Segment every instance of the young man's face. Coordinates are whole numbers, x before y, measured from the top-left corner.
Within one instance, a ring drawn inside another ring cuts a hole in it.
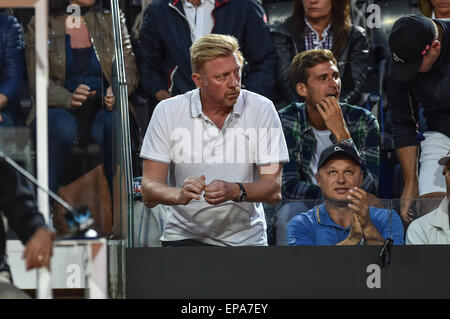
[[[200,73],[194,73],[192,77],[196,85],[200,88],[202,100],[225,107],[232,107],[236,102],[240,94],[241,80],[241,64],[236,52],[228,56],[216,58],[205,63]]]
[[[361,167],[346,156],[340,156],[327,161],[319,170],[316,176],[318,184],[322,191],[324,198],[333,200],[337,202],[347,202],[348,200],[349,190],[355,187],[361,187],[363,178]]]
[[[312,20],[317,19],[319,19],[331,17],[332,1],[333,0],[302,0],[305,13],[306,17]],[[342,1],[344,0],[339,0]]]
[[[325,98],[329,96],[334,96],[339,103],[341,85],[340,74],[336,65],[331,61],[327,61],[318,64],[308,70],[308,77],[306,83],[297,83],[297,91],[300,96],[304,97],[307,104],[312,107],[316,107],[317,104]]]

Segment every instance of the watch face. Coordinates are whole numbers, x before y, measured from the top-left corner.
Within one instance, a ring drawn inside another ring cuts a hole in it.
[[[233,201],[240,202],[244,201],[247,197],[247,195],[243,186],[241,185],[243,184],[237,183],[241,189],[241,191],[240,195]]]

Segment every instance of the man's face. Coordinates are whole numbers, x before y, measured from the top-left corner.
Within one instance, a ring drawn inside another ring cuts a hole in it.
[[[355,187],[361,187],[363,179],[363,175],[360,166],[344,155],[339,157],[333,158],[327,162],[320,168],[316,176],[318,184],[322,191],[324,198],[337,202],[346,203],[348,200],[349,191]]]
[[[332,1],[333,0],[302,0],[305,13],[306,17],[312,20],[331,17]],[[339,0],[342,1],[344,0]]]
[[[202,100],[225,107],[232,107],[236,102],[240,94],[241,78],[241,64],[236,52],[226,57],[219,57],[205,63],[200,73],[194,73],[192,77],[196,85],[200,88]]]
[[[334,96],[339,103],[339,96],[340,98],[341,85],[340,74],[336,65],[332,61],[327,61],[318,64],[308,70],[309,75],[306,83],[297,83],[297,91],[299,95],[304,97],[307,105],[314,107],[325,98],[329,96]]]
[[[436,17],[440,19],[443,18],[450,18],[450,0],[431,0],[431,3],[435,12]]]
[[[432,44],[430,49],[424,57],[421,65],[419,71],[420,73],[424,73],[430,71],[434,64],[437,60],[439,57],[441,50],[441,46],[439,41],[435,40]]]

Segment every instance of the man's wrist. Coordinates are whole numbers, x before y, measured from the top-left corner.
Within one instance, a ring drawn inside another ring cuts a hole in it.
[[[41,230],[47,233],[50,237],[52,241],[56,239],[56,234],[48,228],[46,227],[41,227],[37,229],[40,230]]]
[[[355,236],[349,237],[351,236],[347,237],[348,243],[352,245],[358,245],[360,243],[363,238],[363,236],[353,237]]]
[[[155,99],[156,97],[157,101],[161,101],[165,99],[170,98],[171,96],[169,92],[165,90],[159,90],[155,95]]]
[[[242,183],[235,182],[236,185],[239,189],[238,195],[232,199],[234,200],[232,201],[238,202],[242,202],[246,200],[247,198],[247,193],[245,188]]]
[[[338,143],[343,141],[344,140],[351,140],[351,137],[348,131],[349,130],[345,130],[345,131],[337,133],[335,135],[336,140]]]
[[[232,198],[231,198],[233,201],[237,199],[240,195],[241,194],[241,190],[238,184],[234,182],[230,183],[232,184]]]

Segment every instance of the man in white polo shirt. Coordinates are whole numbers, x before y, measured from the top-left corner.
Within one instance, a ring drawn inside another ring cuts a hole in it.
[[[262,202],[274,204],[281,200],[281,177],[282,163],[288,161],[289,157],[280,121],[273,103],[263,96],[241,89],[241,76],[243,61],[236,38],[226,35],[210,34],[196,40],[190,50],[191,54],[192,78],[198,89],[160,102],[155,109],[144,139],[141,156],[144,160],[142,189],[144,203],[151,208],[159,204],[168,205],[170,209],[161,239],[163,246],[192,246],[213,245],[220,246],[267,246],[266,225]]]
[[[428,244],[441,245],[450,244],[449,206],[450,190],[450,150],[447,155],[439,159],[438,164],[443,166],[442,174],[444,175],[446,184],[446,198],[444,198],[438,208],[413,221],[408,227],[406,235],[406,245],[424,245]]]

